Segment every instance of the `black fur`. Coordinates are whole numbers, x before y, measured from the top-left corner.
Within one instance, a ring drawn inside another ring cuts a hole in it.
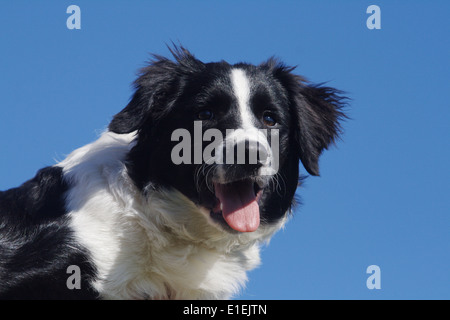
[[[88,255],[83,248],[78,247],[67,224],[66,211],[64,205],[64,194],[69,187],[62,177],[62,169],[57,167],[49,167],[40,170],[34,178],[26,182],[22,186],[0,193],[0,299],[57,299],[94,298],[95,294],[89,285],[88,280],[96,273],[89,261]],[[71,265],[76,265],[80,267],[83,276],[80,290],[69,290],[65,284],[69,275],[66,268]]]

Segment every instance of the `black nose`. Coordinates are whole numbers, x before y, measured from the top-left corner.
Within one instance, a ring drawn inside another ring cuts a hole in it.
[[[225,150],[225,164],[230,165],[242,167],[243,169],[250,170],[254,170],[258,169],[265,164],[266,160],[267,162],[268,153],[265,147],[260,144],[255,140],[246,139],[242,141],[235,143],[233,147],[232,156],[229,151]]]

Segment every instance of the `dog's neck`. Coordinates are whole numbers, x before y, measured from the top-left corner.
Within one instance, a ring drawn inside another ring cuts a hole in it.
[[[259,246],[262,241],[268,241],[271,235],[285,223],[284,219],[277,225],[264,226],[252,233],[232,234],[225,231],[208,220],[208,212],[198,207],[184,195],[174,189],[147,192],[145,196],[134,185],[128,175],[123,161],[133,144],[134,134],[120,135],[106,131],[98,140],[75,151],[59,164],[70,186],[67,196],[67,207],[73,228],[78,239],[88,250],[97,267],[97,278],[92,284],[100,293],[102,298],[147,299],[193,299],[230,298],[244,285],[247,279],[246,272],[256,267],[259,263]]]

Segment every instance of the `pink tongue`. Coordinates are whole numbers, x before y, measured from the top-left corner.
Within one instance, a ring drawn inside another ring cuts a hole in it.
[[[228,184],[222,184],[214,183],[216,196],[222,204],[222,213],[223,217],[230,227],[237,231],[244,232],[253,232],[258,228],[260,221],[259,207],[254,190],[252,181],[239,181]]]

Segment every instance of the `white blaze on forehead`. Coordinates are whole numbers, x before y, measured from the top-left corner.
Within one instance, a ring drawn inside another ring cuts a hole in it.
[[[235,68],[231,70],[230,76],[233,92],[237,100],[240,122],[236,127],[227,129],[225,138],[216,149],[220,151],[215,153],[214,161],[218,164],[242,164],[247,163],[252,164],[256,164],[257,160],[257,152],[267,154],[267,159],[273,159],[274,156],[267,138],[267,131],[259,130],[255,125],[257,121],[250,107],[251,85],[250,80],[243,69]],[[218,166],[216,170],[216,182],[223,184],[228,183],[226,176],[225,166]],[[245,146],[247,142],[249,146],[255,147],[256,152],[251,153],[245,150]],[[270,166],[270,161],[265,161],[261,170],[266,170]],[[235,152],[235,146],[237,146],[236,155]],[[267,174],[263,173],[265,175],[272,175],[272,173]]]
[[[250,109],[249,103],[250,97],[250,82],[244,70],[236,68],[231,71],[231,79],[233,91],[237,99],[238,103],[239,110],[241,118],[241,124],[244,129],[254,128],[252,117],[252,113]]]

